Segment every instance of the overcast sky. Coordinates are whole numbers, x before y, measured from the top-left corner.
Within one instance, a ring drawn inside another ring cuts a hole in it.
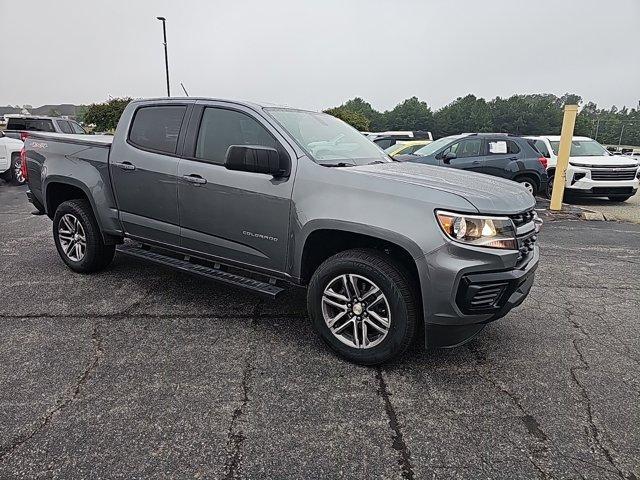
[[[120,0],[94,1],[80,0],[32,1],[0,0],[3,45],[0,49],[0,104],[94,103],[112,96],[152,97],[166,95],[161,23],[154,17],[166,16],[172,94],[181,96],[180,81],[191,95],[254,100],[314,109],[331,107],[359,95],[381,110],[390,109],[401,100],[415,95],[436,109],[469,92],[487,99],[519,93],[576,93],[603,106],[637,106],[640,99],[640,0],[386,0],[288,0],[166,1]]]

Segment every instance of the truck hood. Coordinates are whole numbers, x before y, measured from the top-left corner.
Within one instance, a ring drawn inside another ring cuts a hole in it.
[[[454,194],[459,196],[467,201],[481,213],[494,214],[515,214],[533,208],[535,204],[535,199],[524,187],[513,181],[478,173],[459,170],[450,168],[413,163],[393,163],[375,164],[349,168],[350,172],[383,178],[399,184],[410,184]],[[448,208],[443,203],[442,208]]]
[[[590,156],[570,157],[570,163],[577,166],[599,165],[604,166],[637,166],[638,162],[632,158],[619,155],[606,155],[604,156]]]

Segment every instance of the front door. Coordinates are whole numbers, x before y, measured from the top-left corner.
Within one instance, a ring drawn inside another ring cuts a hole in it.
[[[482,165],[481,157],[483,141],[478,137],[469,137],[461,140],[449,146],[449,147],[439,154],[441,158],[448,152],[454,153],[457,157],[450,159],[448,164],[442,160],[446,166],[464,170],[477,171],[481,171]]]
[[[133,236],[171,245],[180,245],[177,197],[177,176],[179,159],[176,155],[180,130],[187,109],[186,105],[173,105],[143,106],[135,112],[127,139],[119,139],[112,147],[109,165],[112,183],[120,213],[120,218],[126,233]]]
[[[247,108],[238,106],[231,107],[215,102],[208,102],[196,105],[191,120],[189,131],[197,132],[193,139],[186,137],[184,157],[181,161],[178,170],[178,195],[182,246],[193,251],[238,263],[251,265],[278,272],[286,271],[286,262],[293,174],[288,178],[276,179],[268,175],[228,170],[224,166],[225,155],[230,145],[257,145],[283,149],[285,144],[275,129],[256,113]]]

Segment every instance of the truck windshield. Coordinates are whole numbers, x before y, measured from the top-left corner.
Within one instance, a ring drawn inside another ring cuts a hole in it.
[[[392,162],[389,157],[373,143],[356,130],[342,121],[328,114],[305,111],[287,109],[267,108],[269,113],[297,142],[316,163],[329,166],[341,166],[364,165],[376,162]]]
[[[607,156],[611,154],[600,144],[593,140],[574,140],[572,142],[570,154],[571,157],[598,156]],[[555,154],[558,155],[559,145],[560,141],[550,141],[551,146]]]

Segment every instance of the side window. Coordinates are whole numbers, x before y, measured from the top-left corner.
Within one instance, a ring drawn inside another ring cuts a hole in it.
[[[481,155],[482,139],[478,138],[471,139],[464,139],[457,142],[451,145],[441,153],[441,156],[449,152],[456,153],[457,158],[461,158],[476,157]]]
[[[31,131],[52,132],[56,132],[52,120],[40,119],[25,119],[26,126],[25,124],[25,130]]]
[[[224,164],[226,153],[230,145],[253,145],[277,148],[277,142],[271,135],[257,120],[246,114],[232,110],[209,107],[204,110],[199,130],[196,144],[195,157],[216,164]]]
[[[510,140],[488,140],[488,155],[495,155],[516,154],[520,152],[520,148],[518,146],[514,141]]]
[[[546,158],[550,158],[550,154],[548,149],[544,141],[540,140],[535,140],[534,145],[542,155]]]
[[[178,137],[183,119],[187,106],[177,105],[165,106],[157,106],[141,107],[136,111],[130,131],[129,136],[129,141],[136,146],[143,148],[165,153],[175,154],[177,146]]]
[[[57,120],[56,122],[61,131],[66,134],[70,134],[74,133],[68,121],[61,120]]]
[[[26,124],[24,119],[18,118],[9,118],[7,125],[7,129],[10,130],[25,130],[26,128]]]
[[[70,123],[71,127],[76,134],[86,134],[86,132],[80,125],[72,121],[68,123]]]

